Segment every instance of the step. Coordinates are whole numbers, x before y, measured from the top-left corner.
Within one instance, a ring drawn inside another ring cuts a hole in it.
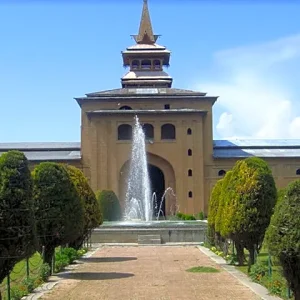
[[[138,235],[138,244],[161,244],[161,236],[159,235]]]

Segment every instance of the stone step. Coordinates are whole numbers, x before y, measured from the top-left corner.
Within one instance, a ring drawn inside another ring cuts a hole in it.
[[[161,236],[159,235],[138,235],[138,244],[161,244]]]

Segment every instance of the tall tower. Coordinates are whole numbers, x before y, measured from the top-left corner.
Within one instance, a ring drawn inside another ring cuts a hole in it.
[[[133,87],[137,88],[141,87],[145,88],[150,87],[172,87],[172,79],[163,69],[164,66],[169,66],[170,52],[166,47],[156,44],[159,35],[155,35],[154,36],[149,12],[147,0],[144,0],[142,14],[140,23],[139,32],[137,35],[133,35],[136,44],[128,48],[122,52],[123,61],[123,65],[130,68],[128,73],[123,76],[121,80],[122,86],[124,88],[128,88]]]

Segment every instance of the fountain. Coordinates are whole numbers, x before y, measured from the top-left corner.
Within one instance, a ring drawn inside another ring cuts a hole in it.
[[[133,137],[131,157],[128,180],[127,185],[127,190],[125,200],[125,220],[140,219],[146,221],[151,221],[153,214],[153,208],[151,198],[151,191],[147,160],[145,140],[145,135],[142,127],[137,116],[135,116],[135,124],[133,132]]]
[[[127,182],[127,189],[125,197],[125,203],[124,220],[116,222],[104,222],[102,226],[94,230],[92,236],[92,242],[101,243],[141,243],[157,243],[181,242],[188,243],[196,243],[203,242],[206,230],[206,223],[203,221],[197,221],[167,220],[163,212],[162,207],[167,195],[177,198],[171,187],[166,188],[159,202],[155,193],[151,194],[151,185],[149,176],[145,138],[145,134],[137,116],[135,116],[135,125],[134,125],[131,157]],[[174,206],[169,208],[174,216],[178,210],[178,206],[176,202]],[[164,217],[164,221],[159,219]]]

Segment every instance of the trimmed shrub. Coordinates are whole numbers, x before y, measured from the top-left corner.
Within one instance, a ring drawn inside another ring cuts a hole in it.
[[[92,230],[102,224],[102,216],[99,203],[96,198],[95,194],[89,185],[87,180],[82,171],[77,168],[73,166],[67,165],[63,165],[67,171],[75,187],[80,198],[84,213],[84,223],[83,234],[76,239],[76,240],[69,244],[72,248],[78,249],[81,247],[84,241]]]
[[[44,245],[44,261],[50,265],[54,254],[55,247],[72,242],[83,234],[83,210],[80,198],[74,185],[65,168],[60,164],[49,162],[39,163],[32,173],[34,185],[34,200],[37,229],[41,250]]]
[[[266,243],[270,252],[277,257],[282,267],[284,276],[294,294],[295,300],[300,300],[300,224],[300,180],[296,180],[288,185],[288,186],[282,195],[275,208],[274,214],[272,217],[271,222],[266,234]]]
[[[241,247],[245,247],[249,252],[249,265],[254,264],[255,256],[255,252],[262,244],[266,230],[269,225],[271,216],[276,202],[277,194],[275,183],[272,173],[267,163],[261,159],[256,157],[252,157],[236,163],[232,171],[232,175],[226,191],[231,190],[223,197],[226,197],[223,215],[226,217],[222,225],[221,234],[229,237]],[[240,256],[239,264],[242,258]]]
[[[0,160],[0,258],[0,283],[8,275],[18,261],[30,256],[35,252],[36,244],[32,198],[32,181],[27,159],[23,153],[18,151],[9,151],[1,155]]]
[[[97,198],[99,202],[100,206],[100,209],[102,213],[103,219],[105,221],[117,221],[121,219],[121,209],[119,201],[116,195],[113,191],[109,190],[104,190],[102,191],[97,193]]]

